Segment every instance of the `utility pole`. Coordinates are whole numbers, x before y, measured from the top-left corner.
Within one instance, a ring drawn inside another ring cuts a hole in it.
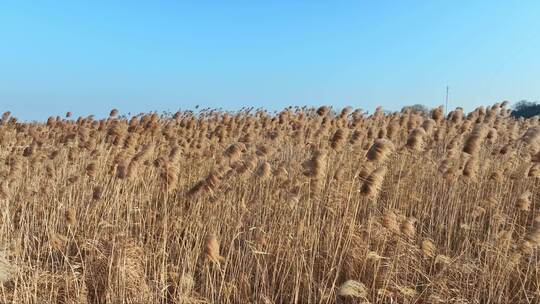
[[[448,117],[448,107],[449,91],[449,87],[447,84],[446,89],[445,107],[445,119],[449,118]],[[447,145],[447,141],[445,138],[444,143],[444,150],[446,154]]]
[[[449,87],[447,84],[446,89],[446,93],[445,108],[445,116],[447,116],[448,110],[448,105],[449,91]]]

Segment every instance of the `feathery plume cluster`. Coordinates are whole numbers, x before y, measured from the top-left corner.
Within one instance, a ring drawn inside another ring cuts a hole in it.
[[[520,195],[516,203],[516,206],[518,210],[523,211],[529,211],[530,209],[531,203],[530,199],[531,193],[527,191],[527,192],[524,193]]]
[[[473,156],[468,159],[463,169],[463,175],[473,180],[475,180],[477,177],[479,169],[479,162],[476,156]]]
[[[418,151],[422,150],[424,143],[424,138],[426,135],[426,131],[422,128],[415,128],[411,133],[407,140],[406,147],[414,151]]]
[[[386,167],[383,166],[376,169],[372,172],[370,174],[365,181],[361,187],[360,192],[364,195],[368,197],[375,198],[378,194],[381,188],[385,175],[387,171]]]
[[[269,163],[265,161],[259,167],[256,172],[256,174],[259,178],[264,179],[265,179],[269,178],[272,173],[272,171],[271,167]]]
[[[488,133],[488,131],[483,124],[477,124],[467,139],[464,145],[463,152],[470,154],[476,154],[483,140],[484,140]]]
[[[330,146],[331,146],[332,149],[337,150],[341,148],[344,144],[345,143],[347,134],[345,133],[344,129],[338,129],[334,134],[332,137]]]
[[[392,232],[399,232],[400,230],[399,224],[398,221],[396,214],[392,211],[388,211],[387,213],[386,211],[382,217],[382,226]]]
[[[533,126],[528,129],[522,137],[521,140],[526,144],[536,148],[540,147],[540,126]]]
[[[322,150],[317,149],[312,153],[312,157],[308,160],[302,163],[303,170],[303,174],[311,179],[310,185],[312,189],[315,194],[321,190],[326,175],[327,163],[327,157],[326,152]]]
[[[421,245],[421,249],[424,256],[427,257],[431,258],[435,256],[436,252],[436,246],[431,240],[427,239],[426,239],[422,241]]]
[[[209,234],[205,237],[204,242],[204,252],[207,258],[212,261],[214,262],[218,262],[223,260],[224,259],[220,254],[220,246],[218,241],[215,235],[213,234]]]
[[[195,195],[201,193],[208,193],[212,194],[216,191],[220,184],[224,176],[225,172],[225,168],[217,168],[208,174],[206,178],[200,181],[196,184],[187,192],[188,196]]]
[[[402,222],[400,229],[403,235],[412,239],[415,235],[416,234],[416,230],[414,226],[414,220],[408,219]]]
[[[349,280],[345,282],[339,287],[338,294],[338,295],[344,297],[361,298],[365,298],[367,295],[367,290],[366,286],[362,283],[354,280]]]
[[[369,161],[378,162],[384,162],[392,152],[394,150],[394,146],[392,142],[388,140],[384,139],[377,139],[369,149],[366,155],[366,157]]]

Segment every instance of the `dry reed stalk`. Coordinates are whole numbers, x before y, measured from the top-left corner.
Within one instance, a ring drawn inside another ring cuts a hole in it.
[[[90,303],[102,303],[109,302],[113,299],[121,299],[137,303],[147,302],[151,296],[150,289],[146,281],[144,256],[144,252],[142,248],[129,239],[118,239],[114,240],[90,241],[85,246],[86,255],[85,266],[86,271],[85,276],[85,283],[88,289],[88,297]]]

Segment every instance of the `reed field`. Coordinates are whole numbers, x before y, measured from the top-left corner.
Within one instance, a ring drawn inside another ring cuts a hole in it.
[[[459,108],[444,114],[442,106],[426,114],[415,112],[386,113],[380,108],[370,115],[354,109],[291,107],[277,113],[249,109],[233,112],[205,109],[198,112],[154,113],[126,116],[113,109],[108,119],[62,115],[41,123],[20,122],[6,111],[0,122],[0,303],[402,303],[540,303],[540,119],[515,119],[506,101],[467,113]]]

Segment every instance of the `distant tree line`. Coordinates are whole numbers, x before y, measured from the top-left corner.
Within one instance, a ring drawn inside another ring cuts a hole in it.
[[[540,103],[536,102],[533,102],[525,100],[521,100],[514,105],[512,113],[513,116],[519,118],[519,117],[528,118],[533,117],[537,115],[540,115]]]
[[[403,113],[407,111],[415,112],[419,112],[423,114],[424,115],[428,115],[430,111],[430,110],[427,106],[420,104],[414,104],[414,105],[402,107],[401,112]]]
[[[524,118],[530,118],[535,116],[540,115],[540,102],[533,102],[524,100],[519,101],[513,106],[512,115],[517,118],[523,117]],[[407,111],[415,112],[419,112],[425,115],[429,114],[430,110],[427,106],[420,104],[413,104],[415,105],[406,106],[401,109],[402,114]]]

